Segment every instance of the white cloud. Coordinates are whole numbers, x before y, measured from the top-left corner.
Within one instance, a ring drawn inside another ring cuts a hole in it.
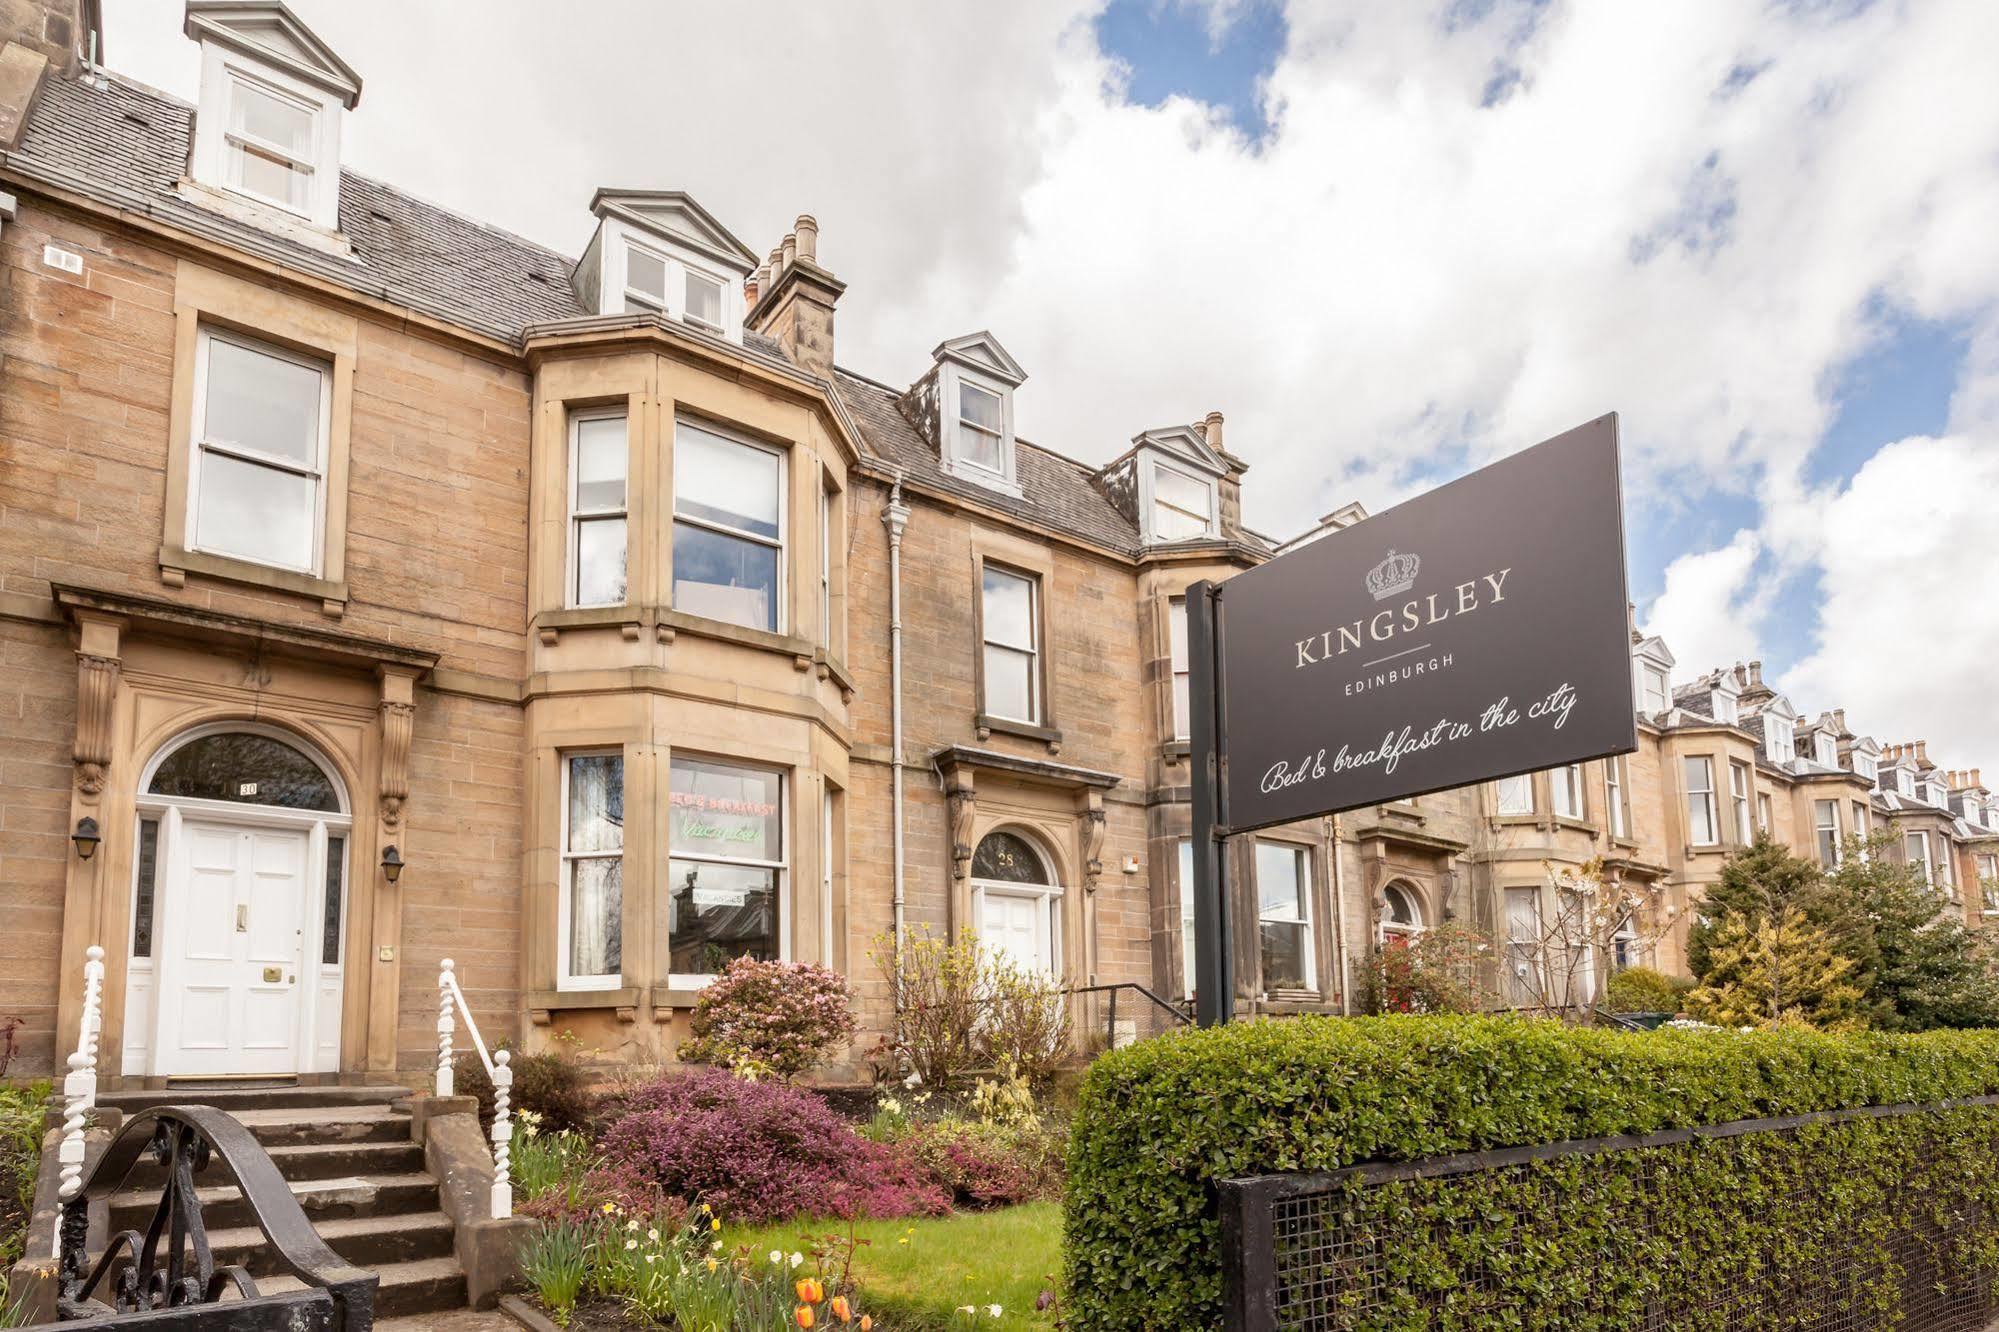
[[[1763,621],[1768,612],[1776,584],[1758,573],[1763,546],[1754,532],[1742,531],[1721,548],[1684,555],[1674,560],[1666,570],[1663,591],[1642,616],[1645,632],[1662,636],[1683,668],[1684,681],[1708,670],[1756,657]]]
[[[1949,768],[1999,764],[1999,705],[1995,705],[1995,663],[1999,663],[1999,523],[1994,520],[1992,496],[1999,493],[1999,436],[1908,438],[1879,451],[1822,511],[1823,606],[1817,649],[1782,678],[1803,707],[1846,706],[1850,723],[1886,742],[1927,738],[1932,758]]]
[[[1149,110],[1122,101],[1120,64],[1098,51],[1090,23],[1102,0],[981,5],[595,4],[557,19],[473,0],[294,0],[296,10],[365,76],[346,152],[355,167],[574,253],[588,236],[587,198],[602,183],[688,188],[761,252],[804,210],[822,222],[821,255],[849,284],[838,322],[841,361],[888,381],[914,377],[942,337],[990,326],[1032,373],[1018,403],[1023,432],[1085,458],[1106,458],[1139,429],[1224,410],[1232,449],[1248,460],[1250,521],[1285,536],[1352,497],[1377,509],[1437,474],[1532,442],[1613,408],[1622,411],[1633,518],[1719,490],[1765,506],[1759,530],[1675,565],[1660,603],[1684,660],[1732,660],[1753,650],[1769,601],[1728,580],[1748,550],[1784,570],[1849,568],[1887,534],[1827,524],[1863,501],[1810,493],[1800,469],[1831,418],[1833,371],[1869,344],[1881,308],[1982,327],[1973,361],[1999,367],[1999,85],[1989,77],[1999,6],[1977,0],[1858,7],[1701,0],[1639,4],[1294,1],[1287,46],[1264,85],[1273,128],[1255,147],[1211,109],[1177,98]],[[195,69],[176,3],[105,0],[112,66],[190,96]],[[1886,730],[1918,719],[1868,718],[1829,648],[1799,675]],[[1999,373],[1960,389],[1951,429],[1999,420]],[[1932,690],[1926,706],[1985,712],[1987,690]],[[1882,475],[1935,462],[1897,448],[1876,459]],[[1989,628],[1953,631],[1988,659],[1999,655]],[[1180,0],[1226,24],[1239,0]],[[1868,614],[1842,601],[1826,643]],[[1704,606],[1701,587],[1738,595]]]

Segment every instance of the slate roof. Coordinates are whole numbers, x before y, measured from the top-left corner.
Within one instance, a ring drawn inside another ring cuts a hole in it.
[[[113,75],[101,86],[82,80],[49,78],[19,147],[7,157],[10,165],[222,239],[335,282],[482,333],[512,341],[526,324],[584,314],[569,280],[573,259],[504,231],[483,225],[352,171],[342,172],[340,222],[353,247],[353,258],[344,259],[199,206],[176,193],[176,183],[186,176],[193,107]]]
[[[836,370],[836,389],[872,445],[885,461],[904,469],[907,476],[927,486],[961,496],[1035,524],[1073,535],[1123,554],[1136,555],[1140,543],[1137,529],[1092,483],[1088,466],[1020,439],[1016,441],[1016,475],[1023,494],[1020,499],[953,475],[944,469],[938,453],[900,410],[898,391],[845,370]]]
[[[187,174],[194,107],[112,74],[101,82],[49,78],[18,148],[4,157],[11,169],[193,231],[362,293],[501,340],[515,342],[525,326],[586,315],[569,278],[576,260],[500,229],[481,224],[353,171],[342,170],[339,222],[354,251],[347,259],[231,217],[183,197],[176,187]],[[963,496],[1037,525],[1131,556],[1139,552],[1139,531],[1093,486],[1089,466],[1019,440],[1016,472],[1024,496],[1018,499],[952,476],[897,406],[898,392],[847,371],[837,371],[836,387],[873,450],[925,486]],[[779,361],[787,360],[777,341],[746,331],[746,348]]]

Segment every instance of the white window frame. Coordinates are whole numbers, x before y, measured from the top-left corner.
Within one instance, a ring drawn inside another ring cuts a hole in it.
[[[1532,774],[1517,774],[1512,776],[1496,779],[1493,784],[1495,813],[1501,817],[1521,817],[1532,816],[1536,811]],[[1508,791],[1518,793],[1525,792],[1524,807],[1509,808]]]
[[[1612,838],[1628,838],[1628,821],[1624,803],[1624,787],[1625,783],[1624,756],[1616,755],[1604,760],[1606,815],[1606,826]]]
[[[1928,833],[1922,830],[1911,830],[1906,833],[1904,840],[1905,858],[1911,858],[1921,867],[1924,883],[1933,889],[1937,886],[1933,863],[1931,858],[1930,841]],[[1918,855],[1910,856],[1911,844],[1921,847]]]
[[[1190,653],[1187,649],[1187,598],[1183,595],[1168,598],[1169,698],[1170,727],[1174,741],[1190,740],[1191,724],[1191,668]],[[1174,630],[1176,623],[1179,629],[1177,641],[1180,652],[1175,652],[1176,640]]]
[[[1384,905],[1381,915],[1379,935],[1383,943],[1392,936],[1412,941],[1427,930],[1421,898],[1406,883],[1396,881],[1385,885],[1382,891]],[[1404,924],[1392,921],[1391,914],[1386,905],[1390,893],[1402,897],[1407,903],[1415,924]]]
[[[1752,783],[1750,765],[1738,760],[1729,760],[1729,771],[1731,810],[1734,817],[1735,830],[1739,844],[1746,846],[1755,841],[1752,810]]]
[[[1255,844],[1280,848],[1291,854],[1299,875],[1298,881],[1301,921],[1276,918],[1266,920],[1262,912],[1260,884],[1256,885],[1258,893],[1258,911],[1259,981],[1264,994],[1272,993],[1261,974],[1261,929],[1266,923],[1300,928],[1303,965],[1303,991],[1280,991],[1290,993],[1319,993],[1315,947],[1314,875],[1315,859],[1313,847],[1272,838],[1257,838]],[[1251,860],[1254,866],[1254,847]]]
[[[1842,861],[1842,846],[1839,816],[1839,801],[1835,799],[1813,799],[1813,818],[1815,846],[1823,868],[1836,868]],[[1826,822],[1826,812],[1830,810],[1831,822]],[[1829,832],[1830,840],[1825,839]]]
[[[1739,709],[1737,697],[1733,694],[1721,689],[1716,689],[1711,692],[1711,707],[1716,721],[1732,725],[1739,721]]]
[[[1768,835],[1774,835],[1772,798],[1768,792],[1758,792],[1756,798],[1756,810],[1757,828],[1759,832]]]
[[[1007,394],[960,377],[957,384],[954,404],[954,429],[958,437],[957,458],[966,466],[997,476],[1006,476],[1007,434],[1005,423],[1007,416]],[[966,395],[973,392],[982,393],[995,399],[998,403],[1001,424],[998,430],[990,430],[971,421],[965,411]],[[996,462],[990,466],[976,458],[967,444],[967,432],[972,435],[990,439]]]
[[[1999,856],[1992,853],[1981,853],[1976,862],[1981,893],[1981,913],[1985,915],[1999,915]]]
[[[1566,764],[1549,770],[1552,813],[1559,818],[1582,820],[1585,816],[1585,797],[1581,764]]]
[[[619,849],[614,856],[607,851],[576,852],[570,851],[571,769],[573,759],[611,757],[618,758],[621,789],[625,779],[624,753],[621,747],[562,750],[559,755],[560,772],[559,777],[557,990],[562,991],[601,991],[623,988],[623,973],[594,976],[573,976],[570,971],[570,945],[572,936],[573,866],[579,860],[625,859],[625,844],[621,829]],[[623,900],[623,881],[621,872],[621,905]],[[621,954],[622,959],[622,924],[620,920]]]
[[[620,313],[631,313],[623,310],[623,301],[633,301],[662,315],[669,313],[675,266],[673,261],[664,251],[626,236],[623,242],[623,253],[621,267],[621,292]],[[661,292],[656,296],[631,285],[631,257],[634,251],[659,262],[661,274]]]
[[[1765,744],[1766,756],[1774,763],[1781,765],[1795,762],[1797,757],[1795,749],[1795,723],[1790,719],[1768,713],[1764,715]]]
[[[203,324],[198,328],[189,452],[185,524],[188,548],[250,563],[319,576],[324,566],[333,369],[331,362],[247,335]],[[235,444],[212,443],[207,437],[211,345],[217,340],[263,355],[288,361],[318,374],[320,387],[317,426],[317,455],[312,467],[303,467],[296,461]],[[309,560],[306,565],[274,564],[203,543],[198,521],[204,458],[210,452],[269,469],[312,479],[314,490]]]
[[[775,483],[777,495],[777,537],[771,538],[707,519],[682,514],[679,507],[680,488],[676,471],[671,518],[671,524],[686,523],[709,531],[775,548],[777,552],[773,626],[741,626],[782,635],[788,632],[789,562],[788,558],[789,512],[789,450],[753,439],[702,418],[675,421],[673,446],[677,449],[679,430],[690,427],[729,443],[775,456],[779,462]],[[673,534],[669,529],[669,549]]]
[[[831,522],[832,502],[826,476],[822,467],[816,497],[816,516],[819,540],[819,565],[818,576],[820,641],[830,651],[834,645],[831,618],[831,562],[832,540]]]
[[[215,40],[202,40],[199,104],[194,118],[190,173],[195,182],[236,197],[253,207],[270,209],[280,231],[305,223],[329,233],[337,229],[341,172],[339,153],[342,97]],[[310,161],[261,140],[252,140],[260,151],[309,170],[306,207],[300,207],[237,184],[233,140],[243,138],[230,129],[232,102],[239,82],[308,110],[313,115],[313,138]]]
[[[680,294],[682,307],[680,319],[691,326],[721,336],[726,336],[727,307],[730,284],[721,277],[692,264],[683,262],[681,266]],[[688,295],[691,285],[697,281],[713,284],[717,291],[717,311],[722,323],[713,323],[692,314]]]
[[[668,801],[672,795],[672,759],[684,758],[778,776],[778,816],[779,858],[775,860],[728,857],[681,851],[672,846],[670,814],[665,860],[669,868],[664,892],[670,896],[673,891],[670,867],[673,861],[773,869],[777,902],[777,952],[780,960],[793,961],[791,918],[792,910],[788,853],[792,843],[790,823],[794,812],[792,771],[730,755],[691,751],[669,754],[666,764]],[[703,989],[716,979],[716,974],[669,972],[668,986],[677,990]],[[667,958],[670,965],[672,946],[670,925],[666,933]]]
[[[1062,905],[1066,896],[1066,888],[1056,880],[1058,873],[1051,859],[1036,840],[1014,827],[988,829],[984,837],[1003,832],[1022,841],[1037,859],[1048,882],[1034,883],[978,878],[971,879],[973,919],[983,927],[985,905],[991,896],[1034,901],[1036,913],[1036,946],[1047,962],[1047,976],[1058,980],[1067,975]]]
[[[1641,707],[1647,714],[1658,714],[1671,710],[1672,698],[1669,673],[1656,665],[1641,663]],[[1652,706],[1655,693],[1658,701],[1657,706]]]
[[[1916,796],[1914,776],[1907,767],[1895,769],[1895,786],[1897,793],[1912,799]]]
[[[1722,832],[1715,781],[1714,758],[1710,755],[1683,755],[1682,760],[1682,774],[1686,787],[1689,844],[1695,847],[1714,847],[1722,844]],[[1703,841],[1696,834],[1694,811],[1696,799],[1703,801],[1707,817],[1709,837]],[[1697,787],[1693,784],[1692,767],[1696,763],[1704,765],[1706,787]]]
[[[1217,533],[1219,522],[1219,488],[1214,478],[1171,463],[1160,457],[1147,455],[1144,468],[1145,482],[1143,496],[1146,536],[1153,541],[1188,541],[1210,539]],[[1202,487],[1207,497],[1207,513],[1202,516],[1171,502],[1163,497],[1157,481],[1160,472],[1168,472],[1180,479]],[[1167,538],[1156,521],[1161,506],[1182,516],[1202,519],[1202,529],[1198,534]]]
[[[1042,676],[1043,608],[1041,575],[996,561],[982,561],[980,567],[980,690],[979,709],[982,714],[996,719],[1036,726],[1043,725],[1047,713]],[[988,630],[990,619],[986,612],[984,579],[989,570],[1028,584],[1030,645],[1024,649],[1012,644],[993,641]],[[988,650],[995,647],[1007,653],[1026,653],[1028,661],[1029,716],[1019,717],[996,711],[991,704],[990,675],[985,661]]]
[[[311,205],[319,190],[317,151],[322,132],[324,108],[317,100],[300,97],[268,80],[236,67],[226,67],[227,89],[222,131],[224,180],[230,190],[309,219],[313,213]],[[234,129],[232,125],[235,100],[245,88],[306,114],[310,124],[309,156],[301,157],[278,144]],[[238,166],[244,156],[252,153],[272,159],[305,176],[305,206],[258,191],[247,184]]]
[[[630,425],[626,406],[619,405],[575,410],[570,413],[567,486],[568,544],[565,572],[565,605],[570,608],[628,604],[631,600],[630,569],[631,529],[630,513],[631,483],[630,450]],[[624,503],[617,508],[581,510],[577,497],[581,425],[586,421],[617,419],[626,423],[626,442]],[[614,518],[625,520],[626,593],[621,602],[584,602],[580,596],[580,529],[585,522]]]
[[[730,298],[731,290],[740,291],[743,273],[730,274],[722,264],[700,259],[686,245],[656,231],[631,225],[620,217],[607,218],[592,246],[601,253],[597,300],[601,316],[624,316],[626,297],[671,322],[738,344],[743,342],[744,301]],[[690,276],[717,283],[721,290],[719,326],[689,316],[686,296]],[[663,292],[657,296],[631,288],[629,255],[635,249],[663,262]]]
[[[1020,498],[1022,493],[1018,483],[1013,386],[1002,379],[979,373],[950,358],[940,361],[937,372],[937,393],[938,433],[945,471],[975,484]],[[992,469],[967,457],[962,433],[962,389],[966,384],[997,396],[1001,403],[1000,468]]]
[[[1856,749],[1850,751],[1851,769],[1855,774],[1872,782],[1877,778],[1878,765],[1875,759],[1862,751]]]
[[[1814,760],[1823,767],[1838,768],[1837,740],[1829,733],[1824,731],[1814,732]]]
[[[1174,866],[1180,915],[1184,998],[1191,1000],[1196,996],[1196,921],[1192,864],[1193,842],[1191,837],[1175,838],[1175,855]]]

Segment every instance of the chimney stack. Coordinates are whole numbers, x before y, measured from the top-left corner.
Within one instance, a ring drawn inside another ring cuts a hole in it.
[[[1223,451],[1223,414],[1218,410],[1209,412],[1203,420],[1205,440],[1208,447],[1218,452]]]
[[[834,374],[834,308],[846,285],[819,264],[817,253],[819,225],[812,214],[801,214],[759,273],[758,295],[748,327],[777,341],[796,366],[829,382]]]
[[[1914,743],[1915,754],[1920,762],[1928,762],[1926,750],[1927,744],[1926,740],[1919,740]]]

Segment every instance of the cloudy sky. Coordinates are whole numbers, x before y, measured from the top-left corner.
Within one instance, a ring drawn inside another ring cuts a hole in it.
[[[349,166],[573,254],[587,241],[596,185],[688,189],[761,253],[805,210],[821,220],[821,258],[850,284],[838,325],[841,363],[891,383],[913,379],[943,337],[989,327],[1031,372],[1017,402],[1022,434],[1089,461],[1109,457],[1140,429],[1225,411],[1230,447],[1249,462],[1249,520],[1286,537],[1350,498],[1378,508],[1608,410],[1622,413],[1632,587],[1642,625],[1666,635],[1686,674],[1752,656],[1810,714],[1834,705],[1882,741],[1923,737],[1946,767],[1999,764],[1999,79],[1999,6],[1984,0],[1596,3],[1207,0],[1009,0],[1008,4],[528,3],[524,0],[290,0],[366,82],[344,142]],[[198,70],[173,0],[105,0],[110,67],[190,99]]]

